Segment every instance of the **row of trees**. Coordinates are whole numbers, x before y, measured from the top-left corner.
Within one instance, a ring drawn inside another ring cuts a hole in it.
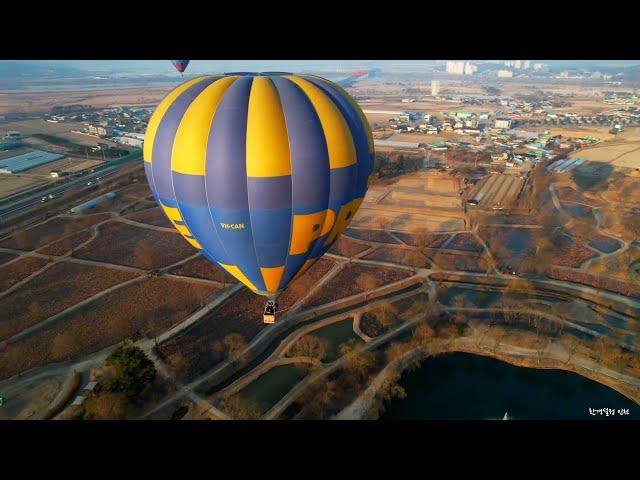
[[[419,156],[411,156],[393,152],[389,153],[376,153],[376,158],[374,166],[374,172],[378,178],[391,177],[397,176],[406,173],[418,171],[423,163],[423,157]]]

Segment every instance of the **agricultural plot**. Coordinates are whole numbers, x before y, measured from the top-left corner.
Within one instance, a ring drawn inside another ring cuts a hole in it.
[[[384,246],[365,256],[364,259],[400,264],[416,268],[430,268],[431,264],[425,255],[416,250],[398,247]]]
[[[452,236],[448,234],[416,233],[393,232],[396,237],[406,244],[414,247],[435,248],[441,247]]]
[[[364,243],[341,235],[335,242],[329,251],[329,252],[334,254],[339,255],[350,258],[370,248],[370,245]]]
[[[467,198],[475,203],[482,208],[490,209],[499,206],[506,208],[510,207],[514,202],[524,183],[523,179],[518,176],[503,174],[493,174],[486,177],[475,187],[470,192]]]
[[[469,252],[479,253],[483,251],[483,247],[472,233],[466,232],[454,235],[453,239],[445,245],[446,249],[453,250],[457,250]]]
[[[82,355],[86,355],[129,338],[141,336],[153,337],[165,331],[181,321],[200,306],[209,297],[216,292],[218,288],[163,278],[151,278],[114,291],[65,316],[59,320],[46,326],[30,335],[6,346],[0,353],[0,378],[5,378],[48,363],[64,361]]]
[[[178,233],[150,229],[113,221],[100,227],[99,234],[97,238],[74,253],[74,257],[146,269],[155,269],[168,266],[196,253],[195,249],[188,244]]]
[[[585,262],[590,259],[598,256],[598,254],[585,246],[572,237],[566,234],[559,237],[556,241],[554,255],[551,261],[554,265],[569,267],[574,268],[578,268]]]
[[[262,316],[264,305],[264,298],[255,294],[246,288],[242,288],[211,313],[189,328],[167,341],[160,344],[157,348],[158,352],[180,378],[189,379],[209,369],[229,355],[222,341],[231,334],[238,334],[245,342],[249,342],[264,326]]]
[[[9,252],[0,252],[0,265],[1,265],[10,261],[14,259],[18,256],[18,254]]]
[[[173,226],[164,213],[160,207],[156,207],[132,213],[127,218],[134,221],[154,226],[169,228],[173,228]]]
[[[230,275],[220,267],[213,264],[202,256],[199,256],[170,269],[168,273],[189,277],[198,278],[215,281],[227,284],[233,284],[238,283],[236,279]]]
[[[359,240],[361,240],[382,243],[397,244],[399,243],[392,235],[387,232],[383,230],[375,230],[357,229],[349,228],[342,234]]]
[[[38,257],[25,257],[16,260],[6,265],[0,267],[0,292],[8,289],[17,283],[23,280],[42,268],[50,262],[50,260]]]
[[[415,172],[384,181],[370,188],[360,209],[354,219],[352,226],[367,229],[379,228],[410,232],[418,231],[426,228],[432,231],[448,231],[464,229],[464,216],[459,193],[460,187],[457,178],[434,172]]]
[[[38,275],[31,279],[19,289],[0,299],[0,341],[5,339],[108,288],[134,278],[135,274],[107,268],[83,265],[70,262],[59,262]]]
[[[626,250],[620,252],[602,259],[598,259],[593,261],[588,268],[588,272],[596,276],[603,275],[614,277],[621,280],[640,283],[640,242],[632,242]]]
[[[459,254],[444,252],[438,252],[431,256],[432,262],[437,266],[445,270],[456,270],[480,273],[488,272],[489,268],[489,265],[484,257],[478,255],[464,254]]]
[[[347,266],[343,269],[332,279],[331,288],[325,288],[311,296],[305,303],[305,307],[309,308],[328,303],[360,293],[367,291],[407,278],[412,274],[408,271],[385,267],[373,267],[353,264]]]
[[[556,267],[551,267],[547,273],[548,277],[558,280],[571,282],[581,284],[631,297],[640,298],[640,284],[636,282],[625,282],[610,277],[606,277],[602,275],[594,275],[575,270],[563,269]]]
[[[92,236],[92,232],[88,230],[84,230],[66,237],[56,242],[50,244],[38,250],[38,253],[46,254],[47,255],[62,256],[68,253],[90,239]]]
[[[485,242],[490,250],[492,255],[497,261],[501,269],[511,271],[521,271],[524,263],[534,257],[536,249],[535,240],[535,232],[531,229],[526,229],[514,227],[487,227],[478,228],[478,233]]]
[[[323,257],[317,261],[303,274],[297,279],[290,283],[280,297],[278,301],[281,306],[290,306],[303,297],[326,275],[336,266],[336,262],[328,258]]]
[[[97,214],[77,217],[57,217],[28,229],[16,233],[12,236],[0,242],[0,247],[24,250],[34,250],[50,243],[58,240],[62,237],[78,232],[110,218],[109,214]]]

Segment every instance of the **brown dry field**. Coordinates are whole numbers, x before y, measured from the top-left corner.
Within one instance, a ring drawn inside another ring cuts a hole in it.
[[[617,278],[621,280],[635,282],[640,282],[640,243],[634,242],[625,250],[602,259],[595,260],[589,265],[588,272],[595,275],[605,275]],[[632,264],[637,267],[635,269],[631,268]]]
[[[360,241],[352,239],[348,237],[341,235],[337,239],[329,251],[331,253],[347,257],[352,257],[370,248],[370,245]]]
[[[431,268],[431,264],[425,255],[416,250],[406,248],[389,246],[385,246],[380,248],[364,257],[364,259],[396,263],[416,268]]]
[[[107,268],[82,265],[69,262],[61,262],[52,266],[29,281],[19,289],[0,299],[0,340],[3,340],[69,307],[106,289],[135,277],[135,274]]]
[[[362,205],[354,219],[353,226],[367,228],[383,228],[397,231],[414,232],[426,229],[433,231],[443,231],[462,230],[464,226],[464,215],[458,195],[460,186],[457,178],[437,172],[415,172],[380,182],[369,189]]]
[[[318,260],[302,275],[297,279],[290,283],[279,299],[279,304],[290,306],[292,305],[306,294],[328,273],[336,266],[336,262],[328,258],[323,257]]]
[[[147,183],[136,184],[130,185],[121,189],[112,190],[117,196],[113,199],[103,200],[90,210],[92,213],[111,212],[118,213],[135,203],[144,201],[147,197],[152,195]]]
[[[115,221],[111,221],[101,226],[97,238],[74,253],[73,257],[129,266],[144,269],[156,269],[170,265],[195,254],[196,250],[177,233],[161,231],[131,225]]]
[[[219,346],[224,337],[232,333],[239,334],[248,342],[264,328],[262,313],[264,306],[264,298],[254,294],[246,288],[242,288],[213,312],[186,330],[169,340],[160,344],[157,348],[159,353],[167,362],[178,377],[187,380],[211,368],[224,359],[224,352],[220,351]],[[309,290],[337,264],[328,258],[321,258],[298,279],[291,283],[279,299],[280,311],[283,312],[290,307]]]
[[[38,253],[49,255],[60,256],[67,254],[70,251],[87,241],[92,237],[92,232],[88,230],[84,230],[66,237],[56,242],[50,244],[38,250]]]
[[[621,143],[615,142],[606,142],[597,146],[579,150],[570,154],[570,157],[575,157],[584,158],[590,161],[609,163],[617,167],[629,168],[634,169],[640,168],[640,141],[636,142],[627,142]]]
[[[0,291],[6,290],[15,284],[23,280],[30,275],[39,270],[49,263],[50,263],[50,260],[37,257],[23,257],[0,267]]]
[[[205,300],[219,289],[215,287],[164,278],[149,278],[110,293],[32,334],[6,346],[0,353],[0,378],[5,378],[48,363],[64,361],[94,352],[137,335],[152,337],[160,334],[186,318],[186,316],[198,309]]]
[[[458,254],[446,252],[438,252],[428,255],[431,261],[440,268],[447,270],[457,270],[481,273],[488,271],[489,265],[483,256],[462,253]]]
[[[401,232],[393,232],[396,237],[406,244],[415,247],[438,248],[442,246],[452,235],[441,233],[415,233],[413,234]]]
[[[338,273],[332,280],[332,288],[326,288],[316,293],[306,300],[304,304],[307,309],[316,306],[328,303],[388,284],[392,283],[411,276],[411,273],[406,271],[387,267],[374,267],[350,264]]]
[[[18,255],[19,254],[8,252],[0,252],[0,265],[1,265],[11,260],[15,259]]]
[[[55,106],[80,105],[92,106],[97,108],[129,105],[138,106],[155,106],[174,86],[169,85],[165,87],[143,87],[94,90],[39,92],[22,92],[0,93],[0,114],[13,113],[48,112]]]
[[[127,218],[134,221],[154,226],[164,227],[169,228],[174,228],[160,207],[152,207],[154,208],[147,209],[137,212],[128,215]]]
[[[446,245],[446,249],[453,250],[457,250],[469,252],[479,253],[483,251],[483,247],[472,233],[468,232],[456,234],[450,242]]]
[[[43,185],[52,181],[52,179],[37,178],[21,174],[11,175],[6,175],[2,174],[0,177],[0,199],[21,192],[21,191],[30,189],[40,185]]]
[[[72,234],[108,219],[110,215],[102,214],[95,215],[86,215],[78,217],[56,217],[26,230],[22,230],[16,233],[12,236],[0,242],[0,247],[24,250],[34,250],[59,239],[64,236]]]
[[[215,281],[227,284],[233,284],[238,283],[238,281],[221,268],[213,264],[201,255],[195,258],[173,268],[168,271],[172,274],[198,278]]]
[[[362,229],[348,228],[343,235],[354,238],[359,240],[376,242],[383,243],[398,244],[399,242],[390,234],[386,231],[382,230],[370,230]]]
[[[24,172],[25,175],[34,176],[43,176],[51,179],[50,172],[53,170],[64,170],[68,171],[79,170],[93,167],[102,164],[102,160],[88,160],[83,157],[76,157],[70,156],[30,169]]]

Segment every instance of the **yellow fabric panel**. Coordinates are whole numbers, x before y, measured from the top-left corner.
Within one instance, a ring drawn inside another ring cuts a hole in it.
[[[357,112],[365,129],[367,135],[367,139],[370,153],[374,153],[374,144],[370,125],[368,120],[366,116],[361,109],[355,100],[340,86],[336,84],[332,83],[321,77],[314,76],[319,80],[322,81],[342,95],[352,106]]]
[[[288,135],[284,114],[277,90],[271,81],[267,77],[259,76],[253,79],[249,100],[248,109],[246,140],[246,165],[248,177],[273,177],[291,175],[291,165]]]
[[[197,249],[201,250],[202,248],[202,246],[193,238],[189,238],[183,235],[183,236],[191,245]]]
[[[184,225],[179,225],[174,223],[174,226],[179,233],[183,235],[186,235],[191,236],[191,233],[188,228]]]
[[[166,112],[179,95],[192,86],[208,78],[209,77],[204,76],[188,81],[171,92],[163,99],[155,110],[149,121],[145,136],[145,141],[143,147],[143,160],[150,163],[152,162],[152,151],[156,132],[159,125]]]
[[[215,81],[200,93],[187,108],[181,120],[175,136],[172,150],[171,163],[172,171],[184,174],[197,175],[204,175],[205,169],[206,152],[210,129],[217,107],[227,89],[238,77],[230,76]]]
[[[317,87],[308,81],[296,76],[287,76],[285,77],[295,83],[306,95],[309,99],[317,113],[326,139],[328,150],[330,168],[342,168],[356,163],[356,152],[350,130],[344,118],[332,100]]]
[[[252,283],[242,272],[237,266],[233,265],[227,265],[220,263],[218,264],[225,269],[229,273],[253,291],[257,291],[257,289]]]
[[[289,254],[294,255],[306,253],[315,240],[329,231],[333,225],[335,214],[330,208],[319,212],[308,214],[294,214],[289,252]]]
[[[179,225],[174,222],[178,221],[183,222],[179,209],[160,204],[168,218],[179,233],[194,247],[198,249],[202,249],[202,247],[196,239],[192,238],[187,238],[191,236],[191,233],[188,228],[184,225]]]
[[[319,258],[314,258],[310,259],[307,259],[301,268],[292,279],[293,282],[295,280],[304,274],[318,259]]]
[[[353,218],[364,198],[356,198],[341,207],[337,220],[330,234],[324,244],[324,247],[328,245],[340,234],[345,230]]]
[[[182,221],[182,218],[180,213],[178,209],[176,208],[166,206],[162,203],[161,205],[165,213],[172,223],[176,221]]]
[[[265,285],[268,292],[273,292],[277,291],[282,277],[284,272],[285,265],[277,267],[262,267],[260,268]]]

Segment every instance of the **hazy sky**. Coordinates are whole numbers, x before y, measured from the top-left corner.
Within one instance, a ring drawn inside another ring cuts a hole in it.
[[[303,71],[333,71],[339,73],[365,67],[377,67],[387,71],[419,71],[433,66],[438,61],[430,60],[192,60],[187,71],[191,74],[226,72],[236,70],[258,71],[274,70],[298,72]],[[70,67],[87,72],[111,74],[171,74],[175,73],[169,60],[65,60],[19,61],[12,62]],[[570,68],[626,67],[632,65],[640,65],[640,61],[626,60],[601,61],[577,60],[556,61],[532,60],[532,62],[540,62]]]

